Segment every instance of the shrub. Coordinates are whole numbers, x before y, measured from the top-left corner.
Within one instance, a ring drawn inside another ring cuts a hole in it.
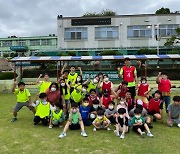
[[[4,72],[0,73],[0,80],[13,79],[14,77],[14,72]],[[17,78],[17,73],[16,76]]]
[[[68,55],[71,56],[76,56],[76,52],[74,51],[68,51]]]
[[[122,55],[122,53],[118,51],[114,50],[105,50],[101,52],[101,55]]]

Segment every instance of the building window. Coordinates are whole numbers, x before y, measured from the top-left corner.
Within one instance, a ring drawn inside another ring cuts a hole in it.
[[[67,40],[82,40],[87,39],[87,28],[81,27],[77,28],[65,28],[65,35],[64,39]]]
[[[42,40],[41,41],[41,45],[51,45],[52,44],[52,40],[50,39],[44,39]]]
[[[138,25],[136,26],[128,26],[127,29],[127,37],[130,38],[140,38],[138,37],[151,38],[152,36],[152,26],[148,25]]]
[[[16,44],[19,46],[25,46],[26,45],[26,41],[24,40],[18,40]]]
[[[159,25],[159,34],[160,36],[165,37],[170,36],[177,35],[176,30],[178,28],[180,28],[180,24],[169,24],[167,25]],[[157,31],[158,27],[156,24],[155,26],[155,35],[157,35]]]
[[[2,45],[3,47],[7,47],[12,46],[12,41],[2,41]]]
[[[33,46],[39,46],[40,44],[40,40],[30,40],[30,45]]]
[[[112,27],[95,27],[95,39],[118,39],[119,37],[119,28],[116,26]]]

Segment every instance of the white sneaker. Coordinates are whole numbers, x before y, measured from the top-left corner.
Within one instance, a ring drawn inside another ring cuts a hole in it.
[[[96,131],[96,128],[94,126],[93,131]]]
[[[66,133],[62,132],[59,136],[59,138],[62,138],[66,136]]]
[[[180,128],[180,124],[176,125]]]
[[[143,139],[145,136],[145,132],[142,132],[141,135]]]
[[[49,125],[49,128],[52,129],[54,127],[51,125]]]
[[[85,131],[82,131],[81,134],[83,137],[87,137],[87,135]]]
[[[121,134],[120,139],[124,139],[125,137],[125,135],[123,134]]]
[[[108,126],[107,129],[109,132],[111,130]]]
[[[147,132],[147,136],[152,137],[153,137],[153,135],[150,131],[148,134]]]
[[[114,133],[118,138],[120,136],[119,131],[118,133],[115,129]]]

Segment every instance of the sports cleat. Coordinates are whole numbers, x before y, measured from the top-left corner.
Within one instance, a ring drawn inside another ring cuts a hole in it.
[[[62,132],[59,136],[60,139],[64,137],[66,137],[66,133]]]

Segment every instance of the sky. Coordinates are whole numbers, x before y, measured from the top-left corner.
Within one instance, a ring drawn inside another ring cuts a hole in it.
[[[142,14],[155,13],[156,10],[162,7],[170,8],[171,12],[180,11],[180,0],[0,0],[0,38],[2,38],[14,35],[18,37],[25,36],[45,36],[51,34],[57,34],[57,15],[63,15],[64,17],[81,16],[85,13],[90,12],[96,12],[96,13],[100,12],[104,9],[109,9],[115,12],[120,15],[129,14]]]

